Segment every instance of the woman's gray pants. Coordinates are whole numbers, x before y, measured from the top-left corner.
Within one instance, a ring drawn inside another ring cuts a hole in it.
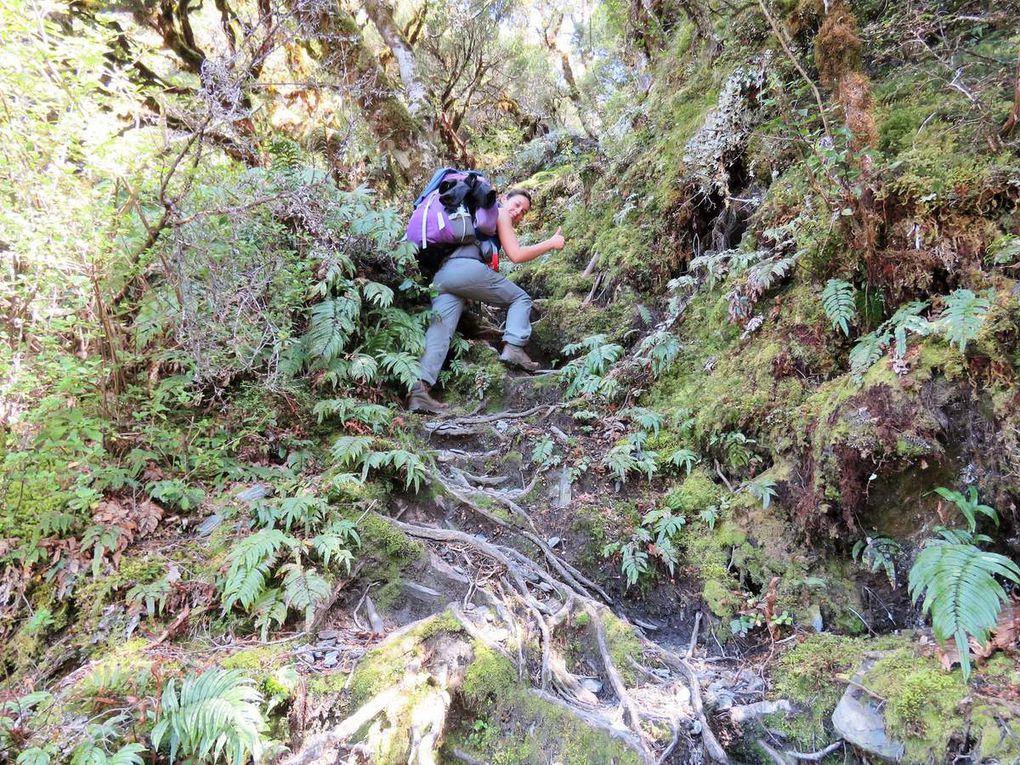
[[[530,315],[532,300],[524,290],[474,257],[449,257],[433,278],[433,286],[440,292],[432,301],[433,317],[425,338],[425,350],[421,362],[421,379],[430,386],[435,383],[446,357],[450,344],[466,300],[477,300],[488,304],[509,306],[503,340],[512,345],[525,346],[531,334]]]

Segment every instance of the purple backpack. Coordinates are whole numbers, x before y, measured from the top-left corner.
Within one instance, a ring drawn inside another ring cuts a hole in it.
[[[478,236],[489,237],[495,236],[498,211],[495,191],[484,175],[475,171],[461,171],[451,168],[443,168],[437,172],[415,203],[415,208],[408,223],[405,239],[412,241],[418,246],[418,261],[423,272],[434,274],[445,257],[459,246],[476,243]]]

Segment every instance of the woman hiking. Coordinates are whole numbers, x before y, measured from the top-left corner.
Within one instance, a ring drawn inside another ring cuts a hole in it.
[[[488,304],[508,307],[503,349],[500,360],[534,373],[539,366],[523,350],[531,334],[530,316],[532,300],[525,291],[489,266],[481,245],[472,243],[457,248],[443,261],[432,282],[438,293],[432,300],[433,317],[425,339],[425,350],[420,362],[420,378],[411,389],[407,403],[408,411],[437,414],[448,406],[431,397],[430,391],[440,372],[466,301],[477,300]],[[496,248],[501,248],[513,263],[525,263],[553,250],[563,249],[565,242],[559,228],[552,237],[536,244],[524,246],[519,243],[514,228],[530,210],[532,202],[530,192],[514,188],[500,199],[496,229]]]

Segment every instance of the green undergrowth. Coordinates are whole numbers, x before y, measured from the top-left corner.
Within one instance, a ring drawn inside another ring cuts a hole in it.
[[[872,651],[878,657],[860,681],[865,687],[885,700],[881,706],[890,740],[903,742],[907,750],[903,762],[914,765],[941,761],[952,743],[959,747],[969,738],[980,761],[1011,762],[1018,753],[1016,713],[994,696],[981,695],[980,690],[987,687],[996,692],[1015,686],[1020,677],[1012,657],[1000,653],[978,668],[969,688],[963,681],[958,668],[948,673],[934,657],[920,653],[912,634],[854,638],[825,633],[811,636],[783,654],[772,673],[770,697],[789,700],[798,710],[792,715],[774,714],[763,719],[764,726],[782,731],[802,750],[816,750],[832,739],[831,715],[860,664]]]

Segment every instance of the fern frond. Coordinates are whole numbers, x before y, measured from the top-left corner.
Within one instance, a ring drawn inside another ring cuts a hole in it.
[[[967,342],[976,338],[991,307],[991,300],[987,297],[979,296],[969,289],[957,289],[946,298],[946,306],[937,323],[943,334],[951,344],[956,344],[961,352],[965,351]]]
[[[339,356],[357,329],[361,308],[361,297],[353,290],[348,290],[344,295],[322,301],[311,308],[309,328],[305,336],[305,341],[310,358],[326,363]]]
[[[856,378],[860,379],[870,367],[881,358],[888,343],[888,337],[880,337],[877,333],[873,332],[861,336],[850,352],[849,358],[851,374]]]
[[[392,305],[394,297],[394,293],[392,289],[384,284],[368,281],[362,285],[362,293],[365,299],[376,306],[383,308],[387,308]]]
[[[692,468],[700,462],[699,456],[693,451],[687,448],[680,448],[673,452],[668,459],[668,463],[678,469],[683,468],[688,476],[691,474]]]
[[[406,352],[387,352],[380,355],[378,359],[383,369],[391,375],[406,388],[410,389],[420,377],[420,367],[418,358]]]
[[[284,585],[283,598],[288,608],[292,608],[303,612],[306,623],[310,623],[313,618],[316,607],[331,595],[331,589],[329,584],[323,577],[313,570],[304,568],[296,561],[285,565],[281,569],[284,575]]]
[[[642,340],[638,347],[637,358],[650,366],[653,376],[657,377],[667,370],[679,355],[681,348],[679,340],[672,334],[663,330],[659,330],[650,334]]]
[[[619,413],[621,417],[625,417],[633,421],[645,431],[650,431],[653,436],[657,436],[661,428],[663,420],[663,416],[657,412],[643,407],[631,407]]]
[[[638,462],[634,455],[634,445],[630,442],[623,442],[610,449],[603,459],[603,464],[618,481],[625,482],[628,474],[637,469]]]
[[[262,699],[251,680],[238,670],[217,669],[209,670],[198,676],[185,676],[178,693],[176,680],[171,680],[163,692],[159,714],[151,735],[154,748],[159,749],[164,742],[168,744],[171,763],[179,757],[212,762],[223,759],[232,765],[242,765],[249,757],[258,762],[264,749],[263,733],[268,729],[259,706]]]
[[[850,333],[850,325],[855,317],[856,312],[854,297],[854,287],[848,282],[838,279],[829,279],[822,292],[822,300],[823,308],[834,329],[839,328],[847,337]]]
[[[341,466],[349,466],[360,464],[364,460],[366,455],[370,452],[375,440],[372,436],[340,436],[331,447],[331,454]]]
[[[923,596],[922,611],[932,617],[933,630],[940,641],[955,640],[959,652],[964,678],[970,674],[970,657],[968,636],[973,636],[980,644],[987,641],[989,630],[995,625],[1003,602],[1007,601],[1007,594],[995,576],[1020,584],[1020,567],[1004,556],[982,550],[974,545],[934,540],[920,551],[909,574],[908,589],[915,604]]]
[[[222,607],[225,614],[237,603],[249,611],[262,591],[280,550],[285,546],[292,547],[296,545],[296,540],[277,529],[264,529],[241,539],[229,554],[230,564],[223,587],[222,596]]]

